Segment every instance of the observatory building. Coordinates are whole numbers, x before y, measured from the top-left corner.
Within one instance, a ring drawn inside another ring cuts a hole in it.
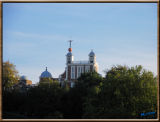
[[[60,82],[64,81],[68,81],[71,87],[73,86],[75,81],[76,81],[77,77],[78,79],[82,73],[89,72],[94,72],[92,71],[98,72],[98,63],[96,61],[96,56],[94,52],[93,51],[92,49],[88,56],[88,60],[82,61],[74,61],[74,57],[72,51],[71,44],[72,40],[69,40],[70,44],[70,46],[68,50],[68,53],[66,55],[66,65],[64,73],[59,76],[59,78]]]
[[[47,70],[47,66],[46,69],[44,72],[42,72],[39,78],[40,79],[40,83],[45,83],[49,82],[48,81],[52,82],[56,80],[58,81],[58,78],[53,78],[51,73]],[[46,81],[47,81],[47,82],[46,82]]]

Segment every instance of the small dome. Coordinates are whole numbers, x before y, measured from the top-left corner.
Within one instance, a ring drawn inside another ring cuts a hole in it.
[[[67,56],[72,56],[72,54],[73,53],[69,52],[68,51]]]
[[[93,49],[89,54],[89,56],[95,56],[95,52],[94,54]]]
[[[46,69],[43,73],[42,71],[40,78],[52,78],[52,77],[51,73],[47,71],[47,66]]]
[[[20,77],[20,80],[27,80],[27,77],[23,75],[23,76]]]

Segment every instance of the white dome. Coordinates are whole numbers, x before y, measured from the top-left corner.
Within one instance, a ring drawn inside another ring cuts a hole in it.
[[[40,78],[52,78],[52,77],[51,73],[47,71],[47,66],[46,69],[43,73],[42,71]]]
[[[27,80],[27,77],[23,75],[23,76],[20,77],[20,80]]]
[[[93,49],[89,54],[89,56],[95,56],[95,52],[94,54]]]

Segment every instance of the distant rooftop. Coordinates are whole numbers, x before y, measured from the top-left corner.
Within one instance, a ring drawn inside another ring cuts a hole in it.
[[[90,62],[88,61],[74,61],[71,63],[76,64],[88,64]]]

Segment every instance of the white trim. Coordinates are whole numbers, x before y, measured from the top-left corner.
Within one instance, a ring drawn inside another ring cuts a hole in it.
[[[81,66],[77,66],[77,78],[80,77],[81,73]]]
[[[66,80],[68,80],[68,65],[66,68]]]

